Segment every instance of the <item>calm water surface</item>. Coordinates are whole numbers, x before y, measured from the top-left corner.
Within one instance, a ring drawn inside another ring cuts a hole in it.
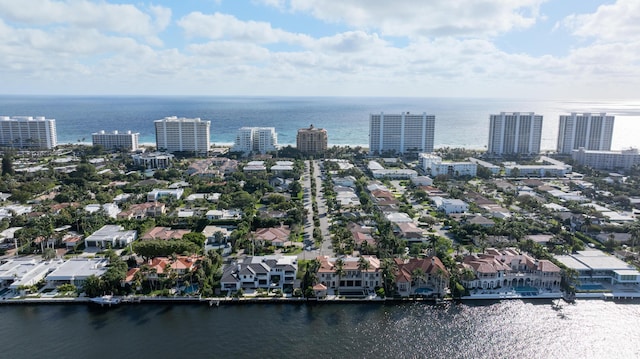
[[[640,303],[617,303],[594,300],[562,305],[560,309],[554,308],[551,302],[533,302],[511,301],[435,306],[418,303],[386,305],[371,304],[277,305],[253,305],[209,307],[205,305],[133,305],[107,309],[78,305],[56,306],[0,306],[0,337],[2,341],[2,357],[7,358],[166,358],[170,356],[214,358],[289,358],[293,357],[328,358],[344,357],[355,358],[517,358],[640,358]]]
[[[449,146],[482,149],[488,144],[489,114],[503,112],[535,112],[544,116],[541,148],[545,150],[554,150],[556,146],[559,115],[574,112],[606,112],[616,116],[612,148],[617,149],[640,146],[636,135],[640,130],[640,102],[626,101],[587,101],[439,98],[376,98],[354,97],[121,97],[19,96],[0,96],[0,115],[9,116],[27,115],[54,118],[57,122],[58,141],[62,143],[81,141],[90,142],[92,133],[102,130],[111,131],[115,130],[140,132],[140,142],[155,143],[155,133],[153,121],[167,116],[196,117],[211,121],[211,141],[220,144],[233,143],[238,128],[245,126],[259,126],[276,127],[279,144],[295,144],[296,131],[311,124],[328,130],[329,145],[369,145],[369,113],[425,112],[436,115],[435,132],[435,147]]]

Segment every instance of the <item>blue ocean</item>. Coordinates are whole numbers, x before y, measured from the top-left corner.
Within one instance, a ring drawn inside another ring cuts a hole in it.
[[[605,112],[616,116],[612,149],[623,149],[640,145],[636,135],[640,129],[640,102],[618,101],[577,101],[445,98],[287,97],[161,97],[25,96],[0,96],[0,116],[43,116],[56,119],[59,143],[91,142],[91,133],[101,131],[131,131],[140,133],[140,141],[146,143],[156,143],[153,121],[167,116],[196,117],[211,121],[211,141],[215,144],[224,145],[233,143],[237,129],[243,126],[260,126],[275,127],[280,145],[295,144],[296,129],[312,125],[328,130],[329,145],[355,145],[368,146],[368,120],[371,113],[398,113],[403,112],[436,114],[435,147],[463,147],[477,149],[485,148],[488,140],[489,114],[503,112],[535,112],[544,116],[542,142],[542,150],[554,150],[556,146],[559,115],[574,112]]]

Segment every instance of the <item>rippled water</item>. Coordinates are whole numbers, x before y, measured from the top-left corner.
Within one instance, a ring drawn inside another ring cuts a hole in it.
[[[272,358],[307,357],[392,358],[635,358],[640,357],[639,303],[617,303],[594,300],[562,305],[560,309],[554,308],[551,302],[533,302],[511,301],[435,306],[418,303],[397,304],[243,305],[210,308],[204,305],[133,305],[107,309],[82,306],[0,306],[0,337],[2,341],[2,357],[11,358],[55,357],[60,358],[163,358],[171,356],[186,357],[242,358],[249,357]]]

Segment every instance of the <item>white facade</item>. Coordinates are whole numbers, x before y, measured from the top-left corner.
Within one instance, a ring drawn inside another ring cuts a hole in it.
[[[534,113],[518,113],[520,112],[508,113],[503,112],[497,115],[490,115],[490,124],[488,148],[487,153],[493,155],[518,154],[526,155],[539,154],[540,150],[543,117]]]
[[[636,165],[640,165],[640,154],[637,149],[632,149],[620,151],[603,151],[587,150],[581,147],[580,149],[572,151],[572,157],[578,164],[588,166],[596,169],[617,170],[627,170]]]
[[[430,176],[447,175],[454,177],[463,176],[468,176],[475,177],[477,172],[477,164],[472,162],[443,162],[441,157],[433,154],[425,153],[419,153],[419,162],[424,171]]]
[[[184,193],[184,189],[180,188],[175,189],[154,189],[147,194],[147,201],[152,202],[157,201],[162,198],[172,198],[177,200],[181,198]]]
[[[180,118],[174,116],[155,121],[156,139],[156,145],[158,150],[165,150],[168,152],[194,152],[198,154],[208,154],[210,143],[210,121],[203,121],[199,118]]]
[[[124,150],[135,151],[138,149],[139,139],[139,133],[133,133],[129,131],[122,133],[115,131],[108,133],[103,131],[92,134],[92,142],[94,146],[101,145],[104,149],[111,150],[121,149]]]
[[[443,211],[445,214],[458,213],[464,213],[468,211],[469,205],[465,202],[459,199],[451,199],[439,197],[432,197],[432,200],[439,211]]]
[[[434,147],[435,115],[418,114],[403,113],[399,114],[370,114],[369,149],[370,153],[381,153],[389,151],[396,153],[417,152],[432,152]]]
[[[51,149],[57,147],[56,119],[47,119],[43,117],[15,116],[16,117],[0,116],[0,147],[9,147],[27,149]]]
[[[124,230],[123,226],[115,225],[104,225],[104,226],[89,236],[85,240],[85,246],[88,247],[111,248],[121,248],[133,242],[137,237],[137,231],[133,230]]]
[[[170,167],[174,158],[174,155],[166,153],[154,152],[153,153],[149,153],[133,154],[132,157],[134,164],[138,166],[141,166],[147,169],[165,169]]]
[[[277,134],[274,127],[242,127],[237,131],[236,140],[233,147],[233,151],[242,152],[246,154],[252,153],[259,153],[263,154],[277,149]]]
[[[564,115],[560,116],[558,140],[557,145],[557,152],[570,155],[572,151],[581,148],[588,150],[609,151],[611,148],[615,116],[606,116],[606,113],[595,114],[587,113],[582,114],[572,113],[569,115]]]

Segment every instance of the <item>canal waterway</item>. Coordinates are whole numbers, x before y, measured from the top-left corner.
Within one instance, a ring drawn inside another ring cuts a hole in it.
[[[640,302],[619,303],[597,300],[581,300],[573,304],[544,301],[514,301],[432,305],[423,303],[379,304],[258,304],[213,306],[186,304],[134,304],[108,308],[86,305],[0,305],[1,358],[166,358],[170,357],[227,358],[334,358],[338,357],[361,358],[582,358],[640,358]]]

